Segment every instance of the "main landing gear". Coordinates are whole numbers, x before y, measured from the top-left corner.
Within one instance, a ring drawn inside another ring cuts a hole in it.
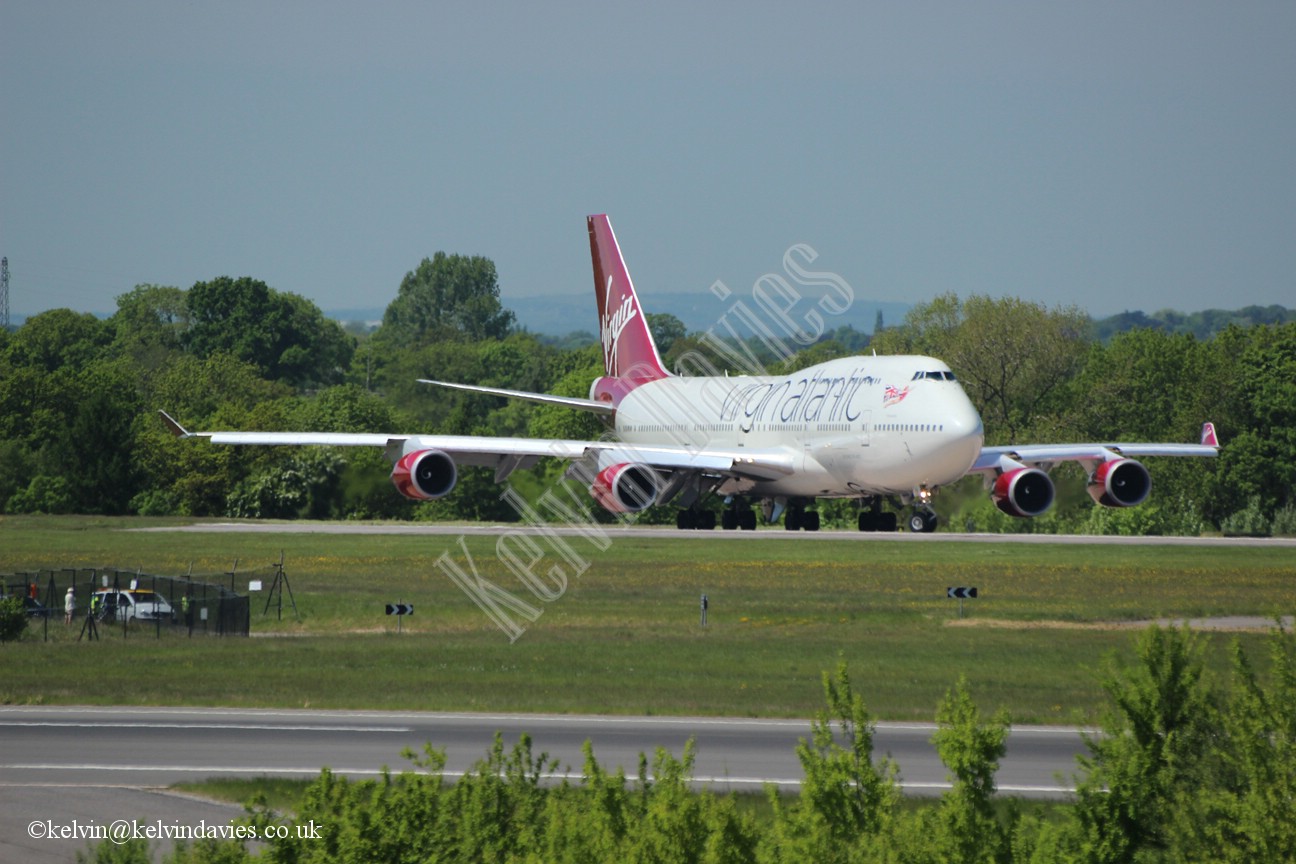
[[[734,530],[755,531],[757,523],[756,513],[747,503],[738,499],[733,499],[727,503],[721,514],[721,526],[723,530]]]
[[[858,529],[862,532],[895,532],[898,528],[899,519],[895,512],[883,512],[881,497],[864,498],[865,507],[858,513]],[[938,525],[938,517],[928,506],[916,506],[905,522],[909,531],[915,533],[933,533]]]
[[[714,511],[688,508],[677,511],[676,527],[681,530],[713,530],[716,526],[716,515]]]
[[[818,511],[807,510],[805,501],[794,499],[788,502],[783,516],[785,529],[789,531],[804,530],[809,532],[818,531],[820,527],[820,515]]]

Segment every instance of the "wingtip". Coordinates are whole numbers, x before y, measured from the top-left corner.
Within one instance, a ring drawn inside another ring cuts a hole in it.
[[[1208,421],[1203,424],[1201,438],[1201,445],[1218,448],[1220,446],[1214,423]]]
[[[159,409],[158,412],[163,422],[167,427],[176,437],[183,438],[190,437],[190,433],[177,421],[164,410]]]

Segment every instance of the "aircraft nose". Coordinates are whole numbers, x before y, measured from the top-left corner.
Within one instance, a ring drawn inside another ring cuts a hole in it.
[[[970,463],[977,458],[984,443],[984,426],[979,414],[969,400],[964,399],[964,404],[949,412],[945,427],[950,444],[961,452],[966,451]]]

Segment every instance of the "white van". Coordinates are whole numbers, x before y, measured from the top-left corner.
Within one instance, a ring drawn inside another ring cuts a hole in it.
[[[160,618],[165,623],[175,622],[175,611],[169,602],[161,595],[149,590],[109,589],[98,589],[93,596],[98,602],[95,608],[100,617],[120,621],[153,621]]]

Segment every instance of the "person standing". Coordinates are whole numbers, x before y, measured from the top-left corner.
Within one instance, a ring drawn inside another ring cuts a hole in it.
[[[73,586],[69,586],[65,595],[65,625],[70,626],[76,609],[76,600]]]

